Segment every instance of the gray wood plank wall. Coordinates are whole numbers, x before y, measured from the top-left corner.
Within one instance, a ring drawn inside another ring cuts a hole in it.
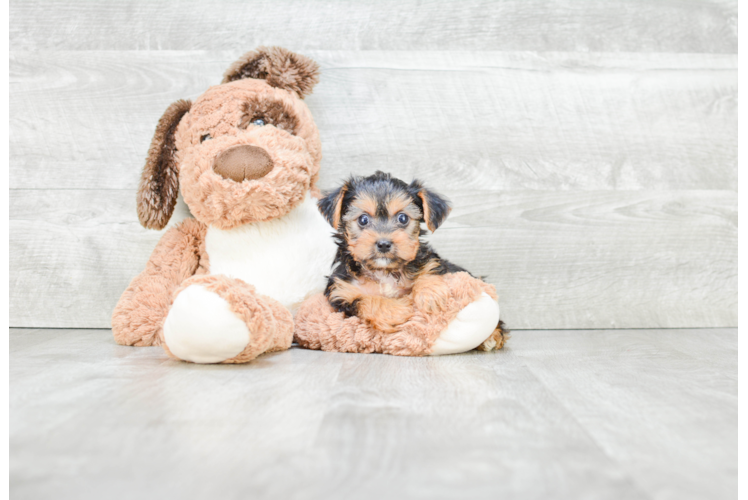
[[[748,251],[748,212],[748,96],[748,79],[743,76],[739,80],[738,95],[738,193],[738,233],[740,253],[738,287],[738,312],[739,336],[740,342],[748,342]],[[742,71],[748,68],[748,18],[742,16],[738,22],[738,42],[739,46],[738,63]],[[741,12],[744,16],[746,12]]]
[[[322,66],[322,80],[307,101],[320,127],[324,154],[321,186],[328,189],[350,173],[366,174],[382,168],[408,180],[416,175],[451,198],[456,206],[446,225],[431,237],[438,251],[498,285],[504,320],[513,328],[620,328],[737,326],[737,2],[664,2],[642,1],[578,2],[305,2],[297,1],[172,3],[69,1],[13,2],[10,6],[10,325],[22,327],[108,328],[111,310],[130,279],[142,269],[161,233],[140,228],[135,211],[135,188],[154,126],[164,109],[176,99],[194,97],[219,80],[226,66],[243,52],[262,44],[282,45],[315,58]],[[173,223],[189,214],[182,203]]]

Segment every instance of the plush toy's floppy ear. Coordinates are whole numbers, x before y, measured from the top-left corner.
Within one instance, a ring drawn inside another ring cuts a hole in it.
[[[271,86],[288,90],[295,92],[302,99],[306,96],[311,94],[313,88],[318,82],[319,66],[313,60],[280,47],[260,47],[243,55],[226,70],[222,83],[226,83],[245,78],[263,79]]]
[[[148,153],[146,163],[143,170],[137,195],[137,208],[139,220],[144,227],[151,229],[161,229],[166,226],[174,210],[178,194],[178,168],[174,156],[176,150],[175,145],[175,131],[182,117],[189,111],[192,103],[188,100],[179,100],[170,105],[158,122]]]
[[[419,181],[415,180],[410,184],[409,188],[422,203],[423,218],[426,223],[429,230],[433,232],[443,223],[451,211],[451,207],[447,199],[436,193],[423,187]]]
[[[319,200],[318,205],[320,211],[327,221],[331,224],[334,229],[338,230],[342,214],[343,202],[345,195],[349,188],[349,184],[347,181],[343,186],[328,193],[323,198]]]

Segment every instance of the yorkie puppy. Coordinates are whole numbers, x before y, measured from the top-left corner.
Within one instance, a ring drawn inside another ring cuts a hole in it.
[[[337,232],[335,236],[338,246],[333,272],[329,277],[325,294],[334,309],[348,316],[358,316],[380,331],[390,334],[413,315],[414,305],[427,312],[436,312],[449,299],[449,288],[439,276],[467,270],[442,258],[420,237],[428,233],[420,227],[423,221],[432,233],[443,223],[451,210],[448,200],[426,188],[417,179],[408,184],[378,170],[374,175],[367,177],[352,177],[342,186],[323,197],[318,204],[322,213]],[[487,343],[497,349],[502,347],[504,340],[503,322],[500,322]]]

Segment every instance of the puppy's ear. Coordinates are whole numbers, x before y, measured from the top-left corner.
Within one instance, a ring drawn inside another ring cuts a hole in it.
[[[423,187],[419,181],[414,180],[409,187],[411,191],[421,202],[421,206],[423,214],[423,218],[426,223],[429,230],[433,232],[443,223],[451,211],[450,203],[447,199],[436,193]]]
[[[295,92],[302,99],[306,96],[311,94],[314,86],[318,83],[319,67],[313,60],[280,47],[260,47],[243,55],[226,70],[222,83],[226,83],[245,78],[263,79],[271,86]]]
[[[332,227],[337,230],[339,227],[343,209],[343,203],[345,195],[349,188],[349,183],[347,182],[342,186],[332,191],[325,195],[318,203],[319,210]]]
[[[182,117],[190,110],[191,104],[190,100],[179,100],[170,105],[164,113],[157,125],[142,174],[137,195],[137,208],[139,220],[144,227],[151,229],[161,229],[166,226],[174,210],[178,194],[178,168],[174,156],[176,151],[175,142],[175,131]]]

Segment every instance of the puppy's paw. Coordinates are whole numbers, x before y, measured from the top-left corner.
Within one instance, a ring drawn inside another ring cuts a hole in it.
[[[414,302],[417,308],[428,313],[436,313],[446,309],[450,294],[449,288],[441,276],[427,275],[418,278],[414,284],[412,293]]]
[[[480,345],[475,349],[482,351],[489,351],[502,349],[509,337],[509,331],[505,329],[503,321],[499,321],[498,325],[491,335]]]
[[[359,304],[359,310],[360,316],[368,322],[374,328],[385,333],[394,333],[398,331],[400,326],[411,318],[414,312],[412,302],[405,298],[395,299],[380,297],[368,297]]]
[[[398,318],[391,318],[384,320],[378,319],[374,319],[368,320],[369,324],[374,328],[384,333],[396,333],[400,329],[401,325],[405,323],[410,317],[409,315],[408,317]]]

